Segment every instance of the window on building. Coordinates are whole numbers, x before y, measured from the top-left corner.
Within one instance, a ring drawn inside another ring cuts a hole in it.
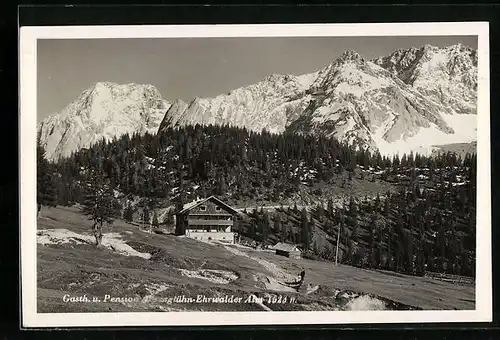
[[[215,210],[217,211],[221,211],[221,207],[220,206],[216,206]]]

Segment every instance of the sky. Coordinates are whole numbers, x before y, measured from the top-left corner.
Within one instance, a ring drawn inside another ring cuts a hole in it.
[[[81,92],[99,81],[122,83],[152,84],[157,87],[164,99],[171,101],[178,99],[188,101],[196,97],[210,97],[225,93],[232,89],[256,83],[272,73],[297,75],[314,72],[328,65],[347,49],[354,50],[366,59],[386,55],[399,48],[420,47],[426,44],[442,47],[462,43],[472,48],[477,48],[477,36],[429,36],[394,37],[275,37],[255,38],[251,37],[221,38],[94,39],[48,40],[38,40],[37,51],[37,119],[40,120],[59,111],[76,99]]]

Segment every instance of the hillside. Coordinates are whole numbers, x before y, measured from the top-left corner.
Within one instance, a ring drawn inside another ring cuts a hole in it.
[[[460,178],[445,183],[441,186],[435,184],[443,181],[442,173],[435,176],[435,182],[419,180],[410,191],[401,186],[399,192],[388,192],[383,196],[378,195],[373,199],[351,196],[350,200],[335,204],[332,199],[326,206],[318,205],[307,208],[288,207],[267,211],[261,209],[245,210],[246,214],[237,226],[237,230],[251,240],[256,240],[264,245],[285,242],[302,245],[306,257],[317,260],[335,261],[337,254],[339,263],[365,268],[389,270],[414,275],[423,275],[428,271],[463,275],[475,277],[475,209],[473,205],[475,191],[470,188],[467,175],[463,173],[451,175]],[[426,176],[421,173],[413,176],[420,178]],[[339,253],[335,248],[339,237]]]
[[[306,310],[447,309],[474,309],[474,286],[453,284],[436,280],[342,266],[334,267],[331,263],[308,260],[295,260],[278,256],[265,251],[258,251],[241,247],[202,243],[194,240],[167,235],[152,234],[119,220],[106,230],[102,248],[97,248],[86,241],[90,237],[90,222],[74,208],[43,208],[38,221],[38,274],[37,308],[39,312],[97,312],[215,310],[219,311]],[[231,295],[245,299],[252,294],[264,298],[263,303],[185,303],[168,300],[177,296],[196,299],[198,294],[208,297]],[[305,269],[308,288],[302,292],[294,292],[279,283],[283,279],[295,276],[301,269]],[[266,303],[265,294],[280,294],[289,298],[295,298],[294,303]],[[100,298],[101,302],[63,302],[64,294],[74,297],[86,294],[91,301],[93,297]],[[131,301],[111,302],[111,298],[129,297]],[[106,293],[110,297],[104,302]]]

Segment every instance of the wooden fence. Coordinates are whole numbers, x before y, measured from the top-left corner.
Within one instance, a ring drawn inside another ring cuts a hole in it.
[[[425,271],[425,277],[439,280],[447,282],[465,284],[473,284],[475,283],[475,279],[474,277],[470,277],[457,275],[441,273]]]

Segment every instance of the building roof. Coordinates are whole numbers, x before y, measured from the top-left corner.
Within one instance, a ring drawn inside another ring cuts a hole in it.
[[[289,252],[296,251],[300,251],[299,247],[297,245],[285,243],[284,242],[280,242],[271,247],[271,249],[285,251]]]
[[[224,206],[226,209],[230,210],[233,214],[237,214],[239,212],[233,208],[214,196],[210,196],[210,197],[203,199],[191,202],[183,206],[183,209],[177,214],[182,214],[194,208],[199,205],[208,201],[211,200],[216,202],[216,204]]]
[[[183,209],[180,211],[186,211],[198,204],[200,202],[205,200],[203,199],[199,199],[199,198],[193,201],[183,205]]]

